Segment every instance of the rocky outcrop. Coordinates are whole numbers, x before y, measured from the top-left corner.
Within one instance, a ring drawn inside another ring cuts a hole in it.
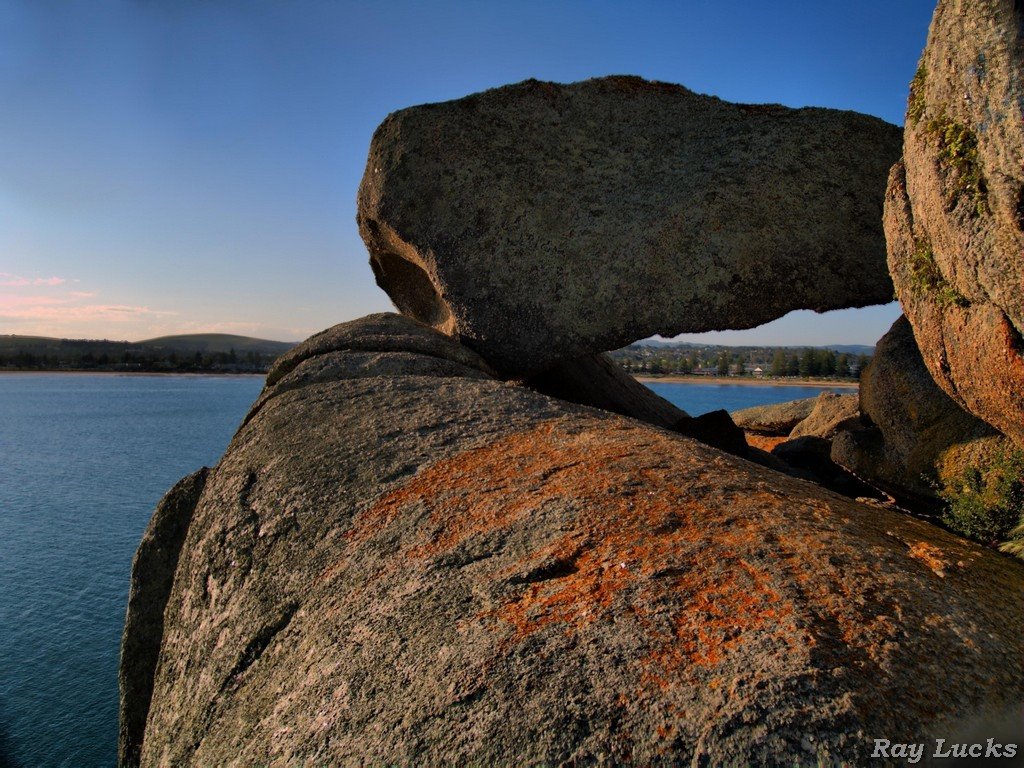
[[[653,425],[671,429],[689,415],[652,391],[627,373],[608,354],[600,354],[561,363],[528,380],[529,386],[539,392],[580,404],[594,407],[639,419]]]
[[[971,466],[983,469],[990,458],[1008,447],[1008,440],[988,425],[963,410],[936,385],[923,361],[908,320],[901,316],[878,343],[870,365],[860,374],[860,408],[869,422],[842,431],[833,442],[832,457],[837,463],[897,497],[934,499],[939,488]]]
[[[534,375],[560,362],[610,350],[649,335],[757,326],[797,308],[823,310],[886,303],[892,295],[879,219],[887,171],[900,155],[899,129],[869,116],[833,110],[729,103],[676,86],[629,77],[611,77],[565,85],[530,80],[448,102],[404,109],[389,116],[375,132],[358,198],[358,221],[377,281],[398,308],[472,347],[505,375]]]
[[[674,431],[731,454],[739,456],[748,457],[749,452],[743,431],[736,426],[727,411],[720,409],[695,417],[685,416],[676,422],[672,427]]]
[[[461,346],[402,317],[379,316],[333,329],[305,343],[271,373],[266,391],[210,477],[191,517],[166,609],[142,753],[142,765],[299,764],[820,764],[864,762],[875,735],[916,742],[965,718],[1019,701],[1024,685],[1024,567],[917,520],[855,503],[642,422],[560,401],[493,378]],[[122,712],[141,706],[129,688]]]
[[[836,492],[852,498],[881,498],[877,490],[858,479],[830,459],[831,441],[839,429],[859,421],[858,395],[823,392],[817,397],[745,409],[732,414],[738,425],[743,425],[746,431],[747,441],[752,448],[768,451],[775,464],[762,461],[760,456],[751,456],[756,460],[779,471],[814,482]]]
[[[120,702],[118,752],[120,766],[138,766],[141,748],[164,627],[164,612],[172,587],[181,549],[195,508],[205,485],[209,472],[205,467],[179,481],[164,497],[156,508],[133,560],[125,627],[123,634],[119,675]]]
[[[788,436],[794,427],[809,416],[817,403],[817,398],[807,398],[783,403],[751,407],[732,412],[731,416],[735,424],[745,431],[772,436]]]
[[[886,198],[885,225],[890,267],[896,290],[931,376],[958,404],[1024,446],[1024,143],[1024,39],[1021,35],[1022,13],[1018,4],[997,0],[940,0],[932,22],[927,45],[911,88],[905,130],[904,161],[892,170]]]
[[[839,430],[859,420],[859,394],[840,394],[825,391],[819,394],[809,415],[795,426],[790,434],[791,438],[814,437],[831,440]]]

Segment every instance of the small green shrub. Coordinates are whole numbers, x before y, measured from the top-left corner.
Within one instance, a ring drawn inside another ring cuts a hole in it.
[[[980,216],[989,213],[987,194],[987,185],[982,169],[978,149],[977,137],[971,129],[965,125],[952,120],[943,113],[929,121],[926,127],[927,133],[937,139],[939,151],[938,157],[940,164],[946,171],[954,174],[954,182],[951,186],[948,199],[949,205],[955,205],[961,200],[967,200],[972,206],[973,215]]]
[[[1007,541],[1000,545],[1000,550],[1024,560],[1024,521],[1010,532]]]
[[[912,126],[916,126],[924,115],[926,108],[924,93],[925,80],[926,76],[926,68],[922,60],[910,84],[906,117],[910,122]]]
[[[943,515],[943,522],[951,528],[966,536],[987,544],[1004,542],[1002,549],[1024,556],[1024,450],[1000,452],[985,468],[970,467],[956,477],[946,481],[939,495],[948,505]]]
[[[915,243],[915,249],[911,256],[910,265],[911,288],[915,295],[921,296],[928,295],[941,307],[955,306],[966,307],[971,303],[951,285],[943,276],[935,260],[933,251],[926,240],[918,239]]]

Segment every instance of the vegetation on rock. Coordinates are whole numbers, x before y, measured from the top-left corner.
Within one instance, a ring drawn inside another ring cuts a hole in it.
[[[924,94],[924,86],[926,75],[926,66],[922,60],[911,82],[908,99],[907,113],[906,116],[908,121],[914,126],[916,126],[925,113],[926,105]]]
[[[945,279],[940,270],[936,261],[931,247],[925,239],[917,239],[911,258],[910,267],[911,287],[915,294],[919,296],[930,294],[936,303],[943,308],[951,306],[967,307],[971,303]]]
[[[924,130],[938,141],[938,157],[941,167],[948,173],[953,172],[953,182],[947,196],[947,201],[952,209],[961,200],[966,199],[972,206],[972,215],[979,216],[989,213],[987,194],[987,186],[978,152],[978,144],[976,135],[969,127],[948,117],[943,111],[937,116],[928,122]]]
[[[939,494],[948,504],[942,520],[952,529],[964,535],[984,543],[1004,542],[1003,550],[1024,557],[1024,450],[1000,451],[986,467],[971,466],[955,477],[945,482]]]

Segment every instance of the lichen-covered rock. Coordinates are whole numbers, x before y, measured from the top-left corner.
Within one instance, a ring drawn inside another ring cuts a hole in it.
[[[828,440],[835,436],[836,432],[859,419],[859,395],[854,393],[841,394],[825,391],[816,398],[811,413],[794,427],[790,434],[790,438],[809,437],[816,437]]]
[[[809,416],[818,400],[813,397],[769,405],[755,406],[731,412],[732,419],[737,426],[746,431],[772,436],[788,436],[794,427]]]
[[[402,319],[377,317],[380,342],[363,342],[360,322],[339,327],[312,344],[291,371],[277,377],[208,480],[191,519],[167,606],[142,755],[142,765],[548,764],[862,764],[876,736],[917,742],[967,717],[1019,701],[1024,685],[1024,566],[919,521],[855,503],[669,432],[482,376],[478,366],[423,373],[422,357],[453,361],[463,356],[458,345]],[[387,355],[373,362],[374,344],[401,355],[386,338],[388,325],[432,353],[411,352],[405,373]]]
[[[943,390],[966,409],[1024,446],[1024,147],[1024,40],[1020,5],[1003,0],[939,0],[908,104],[903,162],[893,168],[886,198],[885,225],[890,267],[897,295],[912,326],[926,366]]]
[[[880,218],[888,168],[900,157],[900,129],[873,117],[836,110],[728,103],[678,86],[630,77],[610,77],[566,85],[531,80],[447,102],[408,108],[390,115],[375,132],[358,198],[358,221],[377,281],[399,309],[466,343],[507,375],[533,375],[559,362],[603,352],[650,335],[757,326],[799,308],[822,310],[886,303],[892,295]]]
[[[833,442],[832,459],[859,476],[897,496],[935,498],[937,489],[972,465],[983,470],[988,458],[1008,447],[1009,441],[990,426],[963,410],[936,385],[922,359],[907,318],[900,317],[878,343],[870,365],[862,372],[860,383],[860,408],[869,423],[844,430]]]

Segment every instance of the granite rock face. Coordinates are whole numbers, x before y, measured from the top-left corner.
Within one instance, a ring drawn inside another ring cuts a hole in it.
[[[889,302],[892,294],[880,221],[887,171],[900,155],[900,129],[870,116],[833,110],[729,103],[674,85],[627,77],[610,77],[566,85],[531,80],[444,103],[414,107],[391,114],[375,132],[358,198],[358,221],[378,283],[402,311],[464,342],[507,376],[529,376],[564,361],[610,350],[652,334],[755,327],[795,309],[828,310]]]
[[[809,416],[817,403],[817,398],[807,398],[783,403],[751,407],[732,412],[731,415],[735,424],[746,431],[772,436],[788,436],[794,427]]]
[[[138,765],[164,626],[164,612],[173,584],[179,556],[195,509],[210,471],[205,467],[179,481],[164,497],[156,508],[133,560],[125,628],[123,634],[119,674],[120,703],[118,748],[120,765]]]
[[[188,525],[163,617],[151,706],[126,688],[123,714],[148,705],[142,765],[361,764],[803,764],[863,763],[874,735],[914,742],[972,716],[1018,702],[1024,686],[1024,566],[914,519],[861,505],[642,422],[568,403],[495,379],[462,346],[404,318],[380,316],[334,328],[305,343],[273,372],[266,390],[206,483]],[[126,644],[149,632],[130,615]]]
[[[842,428],[859,419],[859,394],[840,394],[825,391],[821,393],[815,400],[811,413],[794,427],[790,434],[790,438],[815,437],[830,440]]]
[[[1024,446],[1024,147],[1024,40],[1021,4],[1002,0],[939,0],[908,104],[903,162],[892,169],[886,198],[885,223],[890,268],[898,297],[908,317],[926,365],[939,386],[960,405]]]
[[[869,423],[843,430],[832,443],[832,459],[855,474],[897,496],[935,498],[937,485],[959,474],[969,465],[984,469],[987,459],[1009,447],[1009,441],[990,426],[965,411],[936,385],[923,361],[908,320],[901,316],[878,343],[870,365],[860,374],[860,408]]]

